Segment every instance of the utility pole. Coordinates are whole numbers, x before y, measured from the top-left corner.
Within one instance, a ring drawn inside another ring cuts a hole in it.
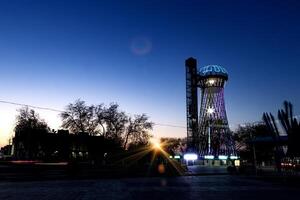
[[[254,164],[255,174],[257,177],[257,164],[256,155],[256,151],[254,142],[253,138],[254,140],[253,133],[251,133],[252,146],[253,150],[253,160]]]

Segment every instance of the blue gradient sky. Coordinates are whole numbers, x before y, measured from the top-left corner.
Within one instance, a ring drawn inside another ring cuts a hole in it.
[[[130,113],[147,113],[154,122],[185,126],[185,75],[184,60],[191,56],[197,57],[200,66],[215,64],[224,66],[229,73],[229,80],[225,90],[225,96],[228,118],[232,126],[242,123],[260,120],[263,111],[275,112],[286,98],[294,103],[296,114],[300,114],[300,91],[299,87],[300,59],[300,3],[296,1],[232,1],[228,0],[186,1],[91,1],[32,1],[28,0],[10,1],[2,0],[0,4],[0,99],[60,109],[77,98],[81,98],[89,103],[101,103],[118,102],[122,109]],[[17,107],[0,104],[0,146],[7,142],[7,138],[11,135]],[[185,129],[155,126],[153,134],[157,136],[185,136]],[[53,128],[58,128],[60,122],[57,114],[49,111],[38,111]]]

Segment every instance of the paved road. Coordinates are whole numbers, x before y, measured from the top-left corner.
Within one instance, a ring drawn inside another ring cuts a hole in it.
[[[14,182],[0,182],[0,199],[26,199],[39,199],[43,200],[70,199],[134,199],[152,200],[161,199],[179,199],[183,200],[192,199],[208,199],[241,199],[245,200],[272,199],[298,199],[300,194],[299,187],[283,186],[278,183],[273,183],[235,176],[225,175],[216,175],[212,176],[190,176],[171,178],[146,178],[124,179],[82,180],[70,181],[72,180],[50,181]]]
[[[228,166],[212,166],[196,165],[190,165],[192,166],[188,166],[188,170],[187,174],[195,175],[198,174],[206,175],[217,174],[228,174],[227,167]]]

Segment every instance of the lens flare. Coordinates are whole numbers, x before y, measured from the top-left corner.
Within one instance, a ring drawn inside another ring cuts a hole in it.
[[[131,51],[136,55],[143,56],[141,55],[145,55],[149,53],[151,53],[150,52],[152,48],[152,43],[149,38],[145,37],[137,37],[133,39],[130,46]]]
[[[157,150],[161,150],[162,149],[162,145],[159,140],[152,138],[150,141],[152,145],[153,148]]]
[[[165,166],[163,164],[159,164],[158,167],[158,172],[161,174],[165,173]]]

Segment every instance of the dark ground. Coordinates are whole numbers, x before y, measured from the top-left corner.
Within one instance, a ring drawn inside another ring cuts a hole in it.
[[[245,200],[272,199],[299,199],[300,191],[300,186],[289,186],[279,182],[258,180],[253,178],[239,176],[223,175],[208,175],[206,176],[188,176],[163,178],[159,177],[147,178],[106,179],[90,180],[79,180],[39,181],[11,182],[5,181],[0,182],[0,199],[72,199],[152,199],[150,200],[161,199],[241,199]]]
[[[295,181],[276,176],[266,177],[258,176],[229,175],[225,167],[189,166],[185,176],[177,177],[152,177],[130,178],[115,178],[120,175],[111,176],[112,170],[108,171],[106,177],[104,171],[100,171],[102,175],[100,176],[95,176],[99,171],[89,171],[88,175],[71,177],[66,175],[65,166],[57,167],[47,166],[45,169],[40,167],[35,168],[31,166],[21,166],[21,168],[10,166],[0,166],[0,200],[7,199],[92,199],[141,199],[145,200],[168,199],[230,199],[255,200],[262,199],[266,200],[271,199],[299,199],[300,193],[300,184],[299,177],[295,177]],[[81,174],[86,171],[80,171]]]
[[[188,166],[187,174],[190,175],[223,175],[228,174],[227,167],[228,166],[213,166],[195,165],[191,165],[193,166]]]

